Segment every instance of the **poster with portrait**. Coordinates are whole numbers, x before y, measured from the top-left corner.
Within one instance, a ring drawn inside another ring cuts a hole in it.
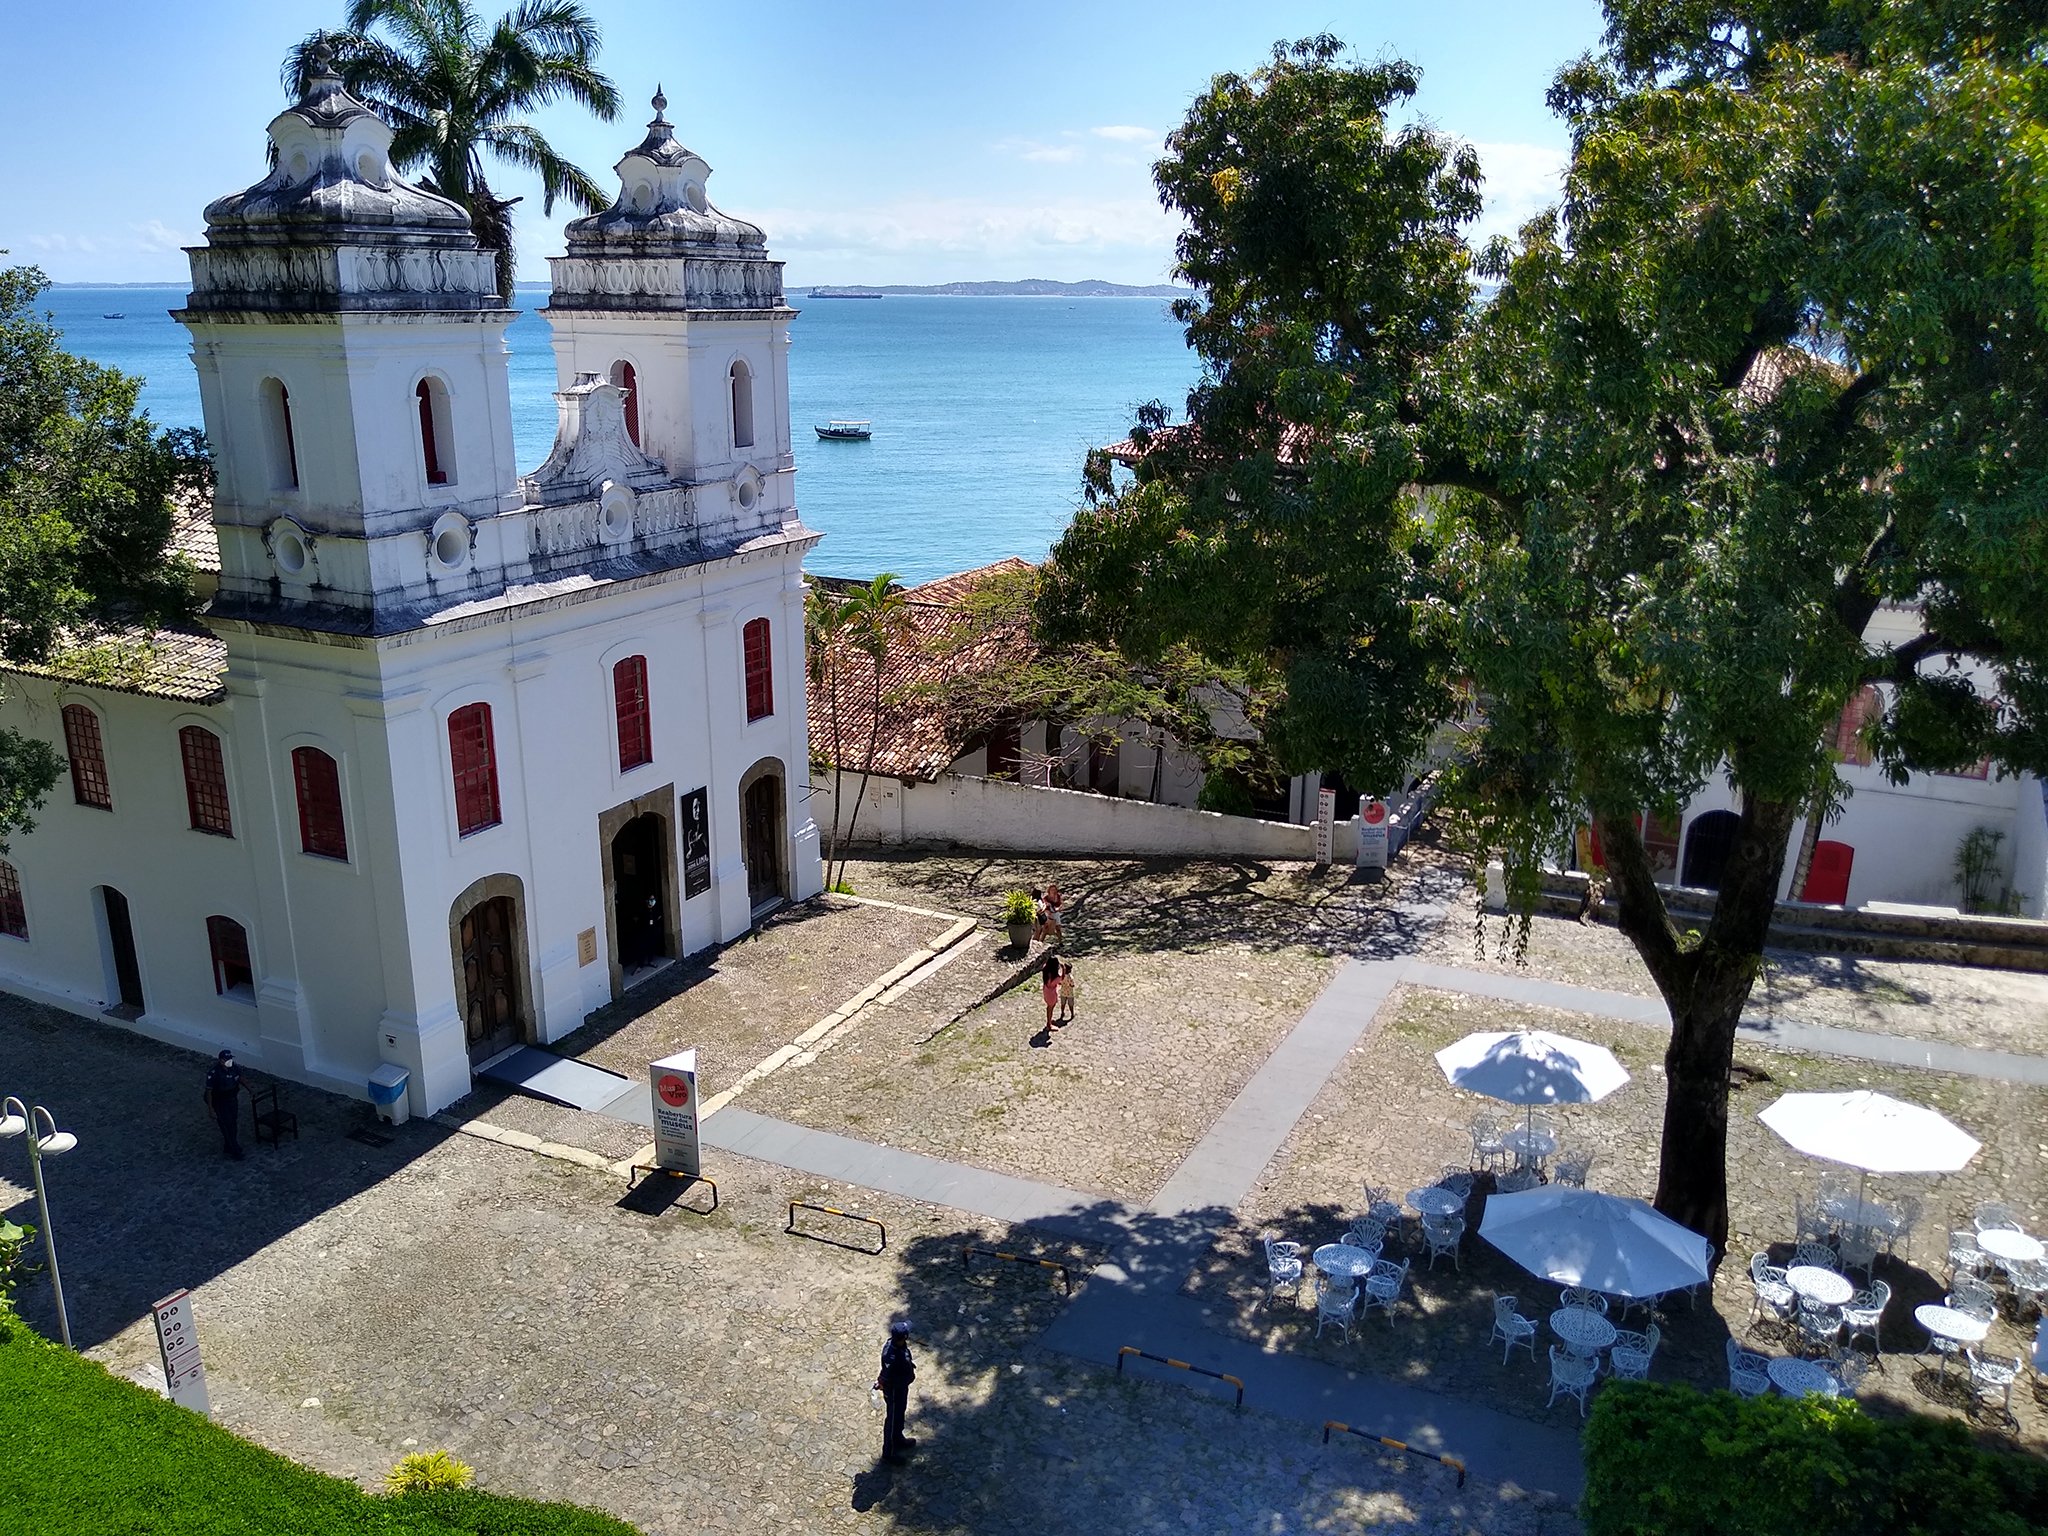
[[[701,895],[711,887],[711,872],[708,815],[708,788],[701,787],[685,794],[682,800],[681,834],[685,900]]]

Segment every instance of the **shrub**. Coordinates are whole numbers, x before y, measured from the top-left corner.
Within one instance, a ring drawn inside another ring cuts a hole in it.
[[[1005,926],[1034,923],[1036,919],[1036,906],[1029,892],[1022,889],[1012,889],[1005,894],[1001,909],[1001,920]]]
[[[2027,1536],[2048,1524],[2048,1466],[1978,1450],[1961,1424],[1925,1419],[1874,1421],[1852,1402],[1822,1398],[1742,1398],[1725,1391],[1705,1396],[1686,1386],[1619,1382],[1606,1388],[1596,1401],[1584,1439],[1587,1483],[1581,1510],[1587,1536],[1769,1536],[1794,1531],[1810,1536]]]
[[[385,1490],[394,1494],[430,1492],[470,1487],[474,1479],[474,1468],[456,1459],[445,1448],[426,1452],[417,1452],[406,1455],[386,1473]]]
[[[36,1232],[35,1227],[0,1219],[0,1311],[10,1310],[13,1294],[21,1277],[33,1267],[25,1257]]]

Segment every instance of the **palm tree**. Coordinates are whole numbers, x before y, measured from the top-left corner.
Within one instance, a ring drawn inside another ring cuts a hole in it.
[[[846,839],[850,843],[855,833],[859,808],[873,770],[885,701],[887,662],[892,643],[901,635],[909,620],[908,605],[892,571],[878,574],[866,587],[855,590],[844,599],[843,626],[852,645],[867,655],[873,665],[875,682],[870,701],[870,726],[852,812],[847,821]],[[844,884],[847,853],[842,847],[837,880],[828,879],[828,885],[835,890]],[[835,783],[835,833],[837,796]]]
[[[350,0],[345,29],[316,31],[289,51],[283,67],[284,84],[295,97],[304,93],[324,49],[346,86],[395,128],[392,157],[401,172],[423,169],[422,184],[468,209],[479,245],[496,252],[500,294],[511,295],[514,269],[512,200],[495,197],[484,175],[485,156],[540,176],[546,214],[561,197],[589,212],[608,206],[608,199],[588,174],[559,155],[533,125],[515,119],[560,98],[580,102],[602,120],[611,121],[620,107],[617,89],[593,64],[601,33],[593,19],[574,0],[527,0],[488,28],[470,0]]]
[[[806,591],[806,667],[810,683],[823,695],[833,786],[833,813],[826,844],[825,871],[828,889],[833,888],[832,871],[838,853],[843,797],[844,753],[839,691],[840,671],[837,649],[852,612],[849,602],[835,591],[814,584]],[[813,762],[814,772],[822,764]]]

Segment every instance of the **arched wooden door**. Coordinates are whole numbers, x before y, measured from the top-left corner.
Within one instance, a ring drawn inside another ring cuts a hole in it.
[[[481,1062],[520,1042],[522,1030],[516,937],[517,907],[511,896],[499,896],[476,904],[460,921],[459,937],[466,1043],[471,1062]]]
[[[747,870],[750,905],[757,914],[785,897],[784,877],[783,780],[778,772],[765,772],[747,784],[742,793],[742,851]]]

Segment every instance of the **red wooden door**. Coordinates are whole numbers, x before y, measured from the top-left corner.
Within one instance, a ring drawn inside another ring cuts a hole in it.
[[[1822,840],[1816,843],[1807,881],[1799,899],[1812,903],[1842,905],[1846,903],[1854,855],[1853,847],[1839,841]]]

